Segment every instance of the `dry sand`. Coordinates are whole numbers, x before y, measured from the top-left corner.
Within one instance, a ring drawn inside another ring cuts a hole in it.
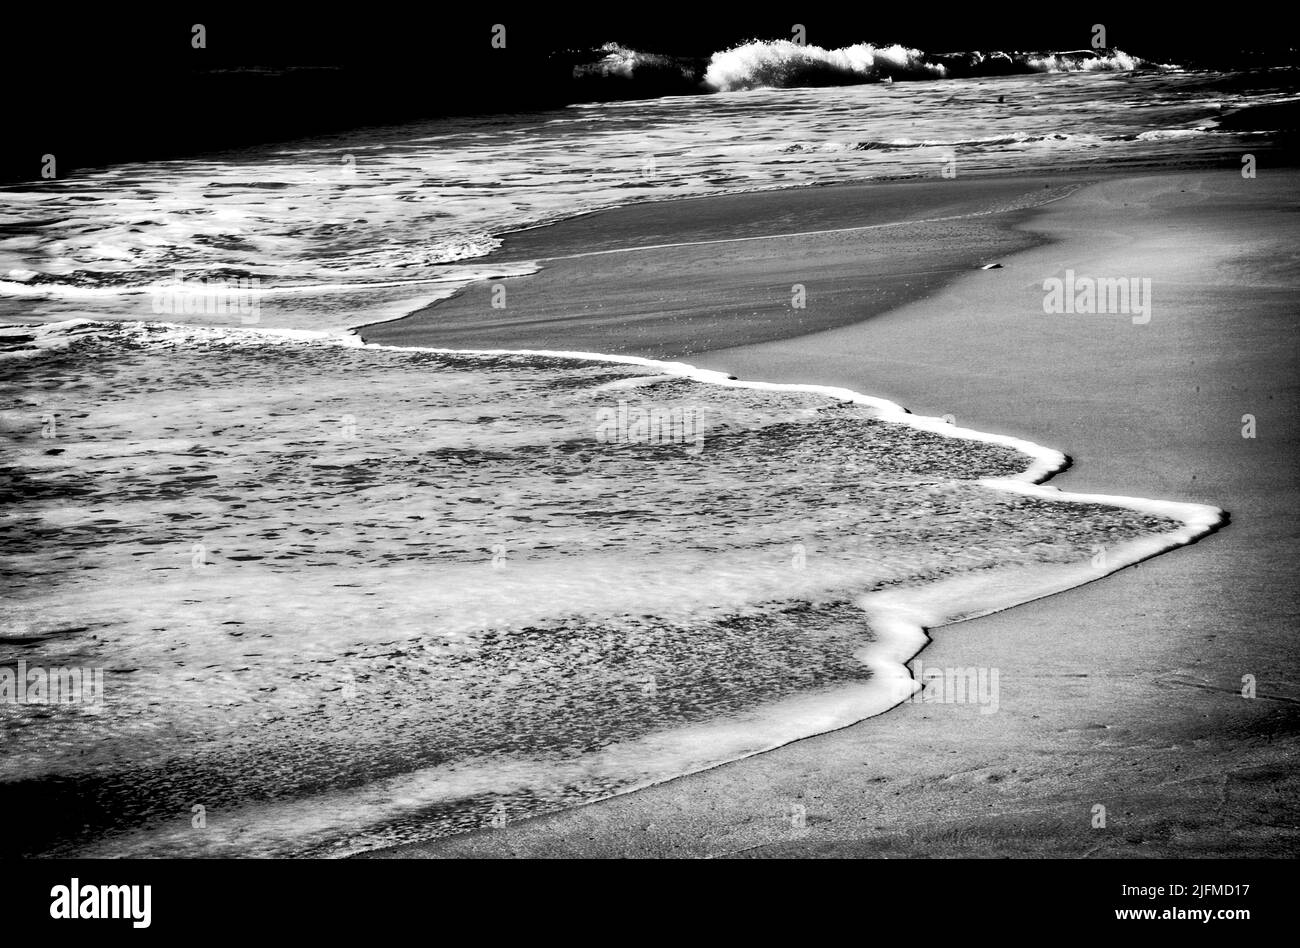
[[[374,854],[454,856],[1214,856],[1295,855],[1300,849],[1295,764],[1300,680],[1296,579],[1296,402],[1299,173],[1264,169],[1254,181],[1229,169],[1109,176],[1039,210],[886,228],[896,244],[881,244],[882,229],[554,261],[538,276],[513,281],[516,300],[547,284],[528,304],[549,323],[550,347],[675,355],[746,378],[841,385],[893,399],[922,414],[952,414],[962,426],[1025,437],[1071,453],[1076,465],[1052,482],[1064,489],[1210,503],[1230,511],[1231,525],[1201,542],[1048,599],[938,630],[920,658],[927,668],[981,666],[1000,670],[1000,710],[984,715],[976,705],[907,704],[858,725],[623,797],[487,832]],[[683,328],[658,351],[639,347],[635,323],[616,319],[625,288],[589,278],[616,255],[634,307],[647,312],[656,289],[663,300],[726,299],[733,285],[756,287],[769,265],[769,292],[805,283],[810,314],[775,342],[773,310],[752,344],[721,348],[743,333],[750,306],[717,304],[698,347]],[[1155,305],[1148,325],[1121,315],[1044,315],[1042,283],[1068,268],[1083,276],[1151,278]],[[431,328],[437,309],[423,315],[423,330],[395,322],[367,339],[441,345],[502,345],[506,326],[471,341],[464,325],[445,338]],[[567,251],[622,213],[680,214],[684,233],[702,216],[694,201],[576,220],[545,235]],[[872,290],[896,250],[924,268],[926,242],[944,235],[927,263],[933,276],[891,297]],[[809,220],[844,220],[864,192],[824,187],[801,192]],[[564,318],[565,290],[587,280],[588,318]],[[1002,191],[985,201],[970,181],[964,210],[989,209],[1013,196]],[[611,321],[626,346],[595,345]],[[1241,437],[1245,414],[1256,418],[1257,438]],[[1245,675],[1255,675],[1256,698],[1241,696]],[[1001,270],[969,270],[983,258],[1003,263]],[[724,213],[707,239],[727,236]],[[510,347],[542,347],[526,333]],[[1106,826],[1094,827],[1097,805],[1106,807]],[[805,218],[786,204],[790,225]]]

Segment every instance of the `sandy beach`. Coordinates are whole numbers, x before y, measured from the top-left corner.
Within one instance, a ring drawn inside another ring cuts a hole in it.
[[[14,87],[39,79],[40,104],[10,111],[0,169],[0,812],[17,816],[0,837],[9,928],[204,932],[407,932],[437,897],[497,925],[503,892],[523,922],[581,893],[584,922],[627,914],[628,877],[746,872],[805,928],[843,884],[902,923],[974,919],[1012,941],[1054,930],[1284,932],[1287,866],[1300,851],[1300,52],[1279,18],[1115,9],[771,9],[560,11],[508,4],[469,11],[390,9],[330,17],[217,8],[79,15],[74,56],[65,23],[44,15],[8,23]],[[733,907],[700,883],[687,907],[737,933]]]
[[[366,327],[363,337],[377,343],[465,348],[555,349],[676,359],[747,344],[781,340],[856,323],[925,295],[956,275],[1033,244],[1036,236],[1012,228],[1031,208],[1060,198],[1089,180],[1079,174],[965,181],[876,183],[825,188],[787,189],[629,206],[507,236],[500,253],[486,259],[507,269],[541,260],[547,262],[539,274],[474,283],[456,295],[398,321]],[[792,306],[793,286],[810,288],[813,300],[802,308]],[[503,305],[493,306],[493,287],[504,289]]]
[[[1264,168],[1250,180],[1231,165],[1218,169],[839,186],[664,203],[605,212],[513,236],[492,261],[542,260],[540,274],[503,280],[509,305],[493,311],[487,282],[409,318],[364,329],[366,341],[400,345],[600,351],[679,359],[747,379],[845,386],[975,429],[1020,437],[1068,452],[1075,464],[1051,482],[1062,489],[1212,504],[1229,511],[1232,523],[1211,537],[1082,587],[997,614],[935,630],[920,659],[928,667],[991,667],[1001,671],[1001,707],[991,715],[972,705],[905,704],[861,724],[628,795],[501,828],[373,854],[411,856],[1279,856],[1296,854],[1297,653],[1295,423],[1297,172]],[[1044,313],[1044,279],[1079,274],[1151,280],[1151,317]],[[807,309],[791,309],[792,285],[806,287]]]

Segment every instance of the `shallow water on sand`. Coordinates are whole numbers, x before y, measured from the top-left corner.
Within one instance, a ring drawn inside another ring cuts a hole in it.
[[[6,591],[0,623],[0,666],[104,668],[100,705],[0,705],[0,795],[32,815],[15,844],[28,853],[292,854],[349,851],[463,830],[606,795],[727,758],[702,731],[651,756],[618,752],[639,740],[747,715],[797,695],[815,720],[819,701],[871,682],[856,654],[873,636],[857,599],[869,591],[1088,560],[1096,549],[1171,530],[1173,521],[1116,507],[1058,502],[991,489],[979,479],[1019,475],[1030,460],[1015,448],[917,430],[826,394],[724,387],[621,363],[527,355],[471,355],[361,348],[340,339],[100,323],[2,333],[4,508],[0,540]],[[192,807],[205,806],[209,828],[191,829]]]

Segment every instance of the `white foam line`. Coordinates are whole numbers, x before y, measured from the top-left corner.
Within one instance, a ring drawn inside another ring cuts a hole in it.
[[[943,436],[1011,447],[1030,457],[1031,463],[1019,476],[979,479],[982,487],[1064,503],[1109,505],[1182,522],[1176,530],[1130,540],[1106,551],[1102,561],[961,575],[919,586],[868,593],[857,600],[877,638],[854,655],[871,673],[867,682],[820,693],[787,698],[743,714],[700,725],[653,734],[608,747],[595,756],[564,765],[578,772],[611,776],[646,771],[647,762],[671,763],[671,773],[637,781],[587,803],[620,795],[776,749],[790,743],[853,725],[896,707],[920,688],[906,666],[929,642],[928,630],[1000,611],[1088,583],[1147,558],[1192,542],[1223,524],[1226,515],[1213,506],[1122,496],[1065,492],[1040,483],[1067,466],[1063,453],[1022,439],[953,426],[940,418],[914,415],[895,402],[838,387],[808,384],[747,381],[687,364],[634,356],[562,350],[470,350],[366,344],[354,329],[343,332],[239,328],[221,332],[334,342],[347,346],[384,351],[456,355],[541,357],[641,366],[663,375],[727,387],[816,394],[870,408],[880,420]],[[328,795],[331,802],[349,801],[348,819],[361,818],[367,798],[400,796],[399,809],[415,810],[454,791],[447,783],[479,785],[492,765],[478,768],[433,768],[383,782],[382,786]],[[280,821],[287,810],[297,811],[303,800],[247,816],[262,826]],[[340,855],[375,847],[373,843],[348,846]],[[199,327],[151,323],[190,333]],[[93,323],[83,319],[39,328]]]
[[[953,425],[941,418],[916,415],[894,402],[843,388],[811,384],[745,381],[715,370],[702,369],[684,362],[670,362],[634,356],[563,350],[515,350],[511,349],[465,350],[428,347],[396,346],[364,342],[355,330],[350,330],[342,339],[349,345],[388,351],[416,351],[455,355],[530,356],[617,363],[641,366],[666,376],[689,378],[698,382],[736,388],[807,393],[821,395],[873,409],[881,420],[902,424],[921,430],[959,439],[981,441],[1010,447],[1032,457],[1033,463],[1018,478],[1035,482],[1043,480],[1064,467],[1068,459],[1061,452],[1009,436],[982,432]]]
[[[940,418],[916,415],[892,401],[843,388],[811,384],[747,381],[680,362],[668,362],[633,356],[561,350],[467,350],[390,346],[366,343],[354,334],[349,343],[375,349],[420,351],[445,354],[537,356],[644,366],[660,374],[728,387],[817,394],[871,408],[880,420],[943,436],[1005,446],[1027,455],[1032,461],[1024,471],[1013,477],[979,479],[978,483],[991,489],[1037,497],[1056,503],[1093,504],[1121,507],[1183,523],[1179,529],[1126,542],[1106,551],[1102,562],[1013,571],[991,590],[989,576],[960,576],[920,586],[869,594],[858,600],[878,638],[854,656],[872,671],[869,684],[852,688],[856,697],[842,702],[838,712],[818,714],[814,727],[805,715],[795,719],[805,732],[794,736],[784,723],[765,714],[767,740],[759,739],[763,746],[750,749],[730,755],[730,761],[762,753],[791,742],[855,724],[904,702],[919,687],[905,665],[929,643],[929,629],[987,615],[1074,588],[1160,553],[1185,545],[1213,531],[1227,519],[1220,509],[1206,505],[1111,495],[1066,492],[1041,483],[1067,466],[1068,458],[1061,452],[1020,438],[958,427]]]
[[[749,381],[682,362],[672,362],[635,356],[568,350],[468,349],[384,345],[365,342],[356,329],[337,331],[255,327],[214,328],[150,322],[120,323],[75,319],[32,327],[45,330],[102,325],[106,327],[153,326],[186,333],[209,332],[219,336],[257,335],[274,339],[332,342],[350,347],[397,352],[420,352],[455,355],[543,357],[641,366],[662,376],[688,378],[697,382],[735,388],[815,394],[870,408],[880,420],[943,436],[1005,446],[1025,454],[1032,461],[1026,469],[1013,477],[980,479],[979,483],[993,489],[1036,496],[1055,502],[1108,505],[1184,522],[1184,530],[1152,538],[1150,548],[1134,540],[1130,558],[1099,575],[1201,537],[1224,522],[1224,512],[1211,506],[1113,495],[1069,493],[1041,483],[1068,466],[1068,458],[1061,452],[1024,439],[955,426],[938,417],[916,415],[893,401],[843,388],[813,384]]]
[[[812,384],[749,381],[682,362],[672,362],[628,355],[567,350],[461,349],[388,345],[364,342],[356,329],[333,331],[242,327],[216,330],[216,335],[256,335],[287,340],[330,341],[350,347],[397,352],[420,352],[455,355],[543,357],[641,366],[662,376],[688,378],[697,382],[735,388],[815,394],[870,408],[880,420],[943,436],[1005,446],[1028,456],[1031,463],[1018,476],[980,479],[979,483],[992,489],[1038,497],[1052,502],[1107,505],[1183,522],[1181,530],[1131,541],[1108,554],[1106,567],[1069,585],[1079,585],[1154,555],[1191,542],[1212,531],[1227,519],[1220,509],[1205,505],[1112,495],[1065,492],[1042,483],[1066,467],[1069,459],[1061,452],[1024,439],[955,426],[938,417],[916,415],[895,402],[844,388]],[[186,333],[211,331],[204,327],[142,322],[135,324],[157,326]],[[91,320],[76,319],[37,327],[48,329],[98,324]],[[981,608],[981,615],[1030,600],[1022,599],[999,608]],[[930,628],[952,621],[931,618],[922,628]],[[1038,598],[1071,586],[1063,586],[1030,598]],[[106,327],[132,325],[124,323],[103,323]],[[963,618],[973,617],[975,613],[965,612]]]
[[[497,268],[481,266],[475,268],[473,272],[407,280],[393,280],[377,282],[292,284],[288,285],[251,283],[239,291],[253,296],[292,295],[306,295],[466,283],[530,275],[537,272],[537,263],[529,261],[503,263]],[[0,280],[0,295],[82,297],[111,296],[134,296],[173,291],[198,293],[203,291],[207,279],[200,270],[187,274],[192,280],[179,285],[173,282],[160,282],[128,286],[82,286],[52,283],[28,283]],[[444,264],[444,266],[463,266],[468,269],[470,264]],[[212,283],[220,284],[222,280],[213,278]]]

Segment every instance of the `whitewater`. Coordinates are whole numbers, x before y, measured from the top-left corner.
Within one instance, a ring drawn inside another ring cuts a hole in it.
[[[3,706],[7,780],[52,781],[112,805],[86,838],[42,840],[41,854],[336,855],[490,825],[640,787],[864,719],[904,700],[914,687],[903,664],[926,642],[924,630],[1071,587],[1213,530],[1222,515],[1204,506],[1064,494],[1037,484],[1065,463],[1059,452],[914,416],[883,400],[822,387],[743,382],[678,364],[580,353],[439,352],[362,346],[352,335],[78,322],[4,331],[7,394],[17,407],[4,415],[9,505],[0,535],[8,585],[4,621],[29,664],[106,668],[103,706]],[[594,436],[601,410],[627,402],[689,409],[705,419],[704,451],[664,439],[608,444]],[[176,817],[196,804],[213,809],[213,831],[197,833]],[[28,420],[57,417],[62,436],[42,439]]]

